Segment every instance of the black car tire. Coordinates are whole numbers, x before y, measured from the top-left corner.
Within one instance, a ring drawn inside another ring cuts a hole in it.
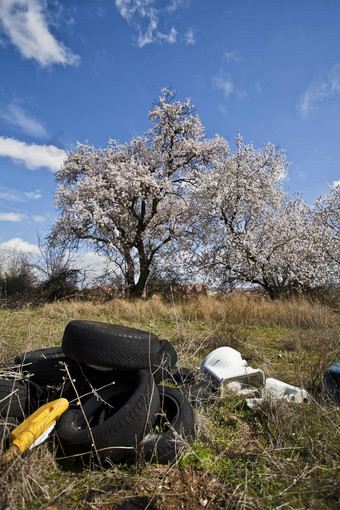
[[[134,328],[99,322],[75,320],[68,323],[65,329],[62,342],[62,348],[64,353],[71,358],[83,363],[104,367],[110,367],[120,369],[129,369],[136,370],[149,368],[158,361],[158,355],[160,346],[158,337],[154,334]]]
[[[87,365],[78,362],[64,355],[60,357],[41,359],[34,361],[23,368],[30,374],[29,376],[30,380],[41,386],[55,386],[70,379],[78,383],[87,379],[92,380],[99,376],[100,377],[103,372]],[[115,369],[111,369],[110,373],[115,373]]]
[[[180,386],[185,386],[195,384],[197,379],[197,372],[191,369],[179,366],[173,370],[171,378],[172,382],[174,382]]]
[[[164,386],[159,386],[161,409],[152,431],[144,437],[143,441],[138,445],[138,454],[142,456],[147,462],[167,463],[175,458],[185,442],[191,442],[195,436],[195,421],[193,409],[191,405],[183,393],[180,389]],[[164,429],[159,431],[156,429]]]
[[[44,401],[44,390],[28,380],[23,379],[19,380],[15,380],[0,379],[0,416],[4,418],[8,417],[17,418],[22,420],[39,407],[41,401]]]
[[[44,348],[25,352],[20,354],[15,357],[15,364],[20,365],[24,365],[36,361],[43,359],[58,358],[65,356],[63,353],[61,346],[58,347]]]
[[[70,407],[61,417],[57,426],[57,433],[63,455],[80,458],[87,463],[91,460],[90,453],[95,464],[108,462],[115,463],[121,459],[134,447],[138,444],[154,422],[155,416],[160,406],[160,399],[158,390],[151,373],[146,370],[135,372],[120,372],[115,379],[115,383],[97,391],[98,399],[96,395],[92,395],[80,406]],[[99,459],[95,455],[97,451]]]
[[[160,341],[160,345],[157,364],[153,366],[151,370],[154,377],[156,383],[158,384],[163,381],[171,379],[172,370],[176,364],[177,360],[177,353],[175,349],[171,343],[167,340],[164,339]]]

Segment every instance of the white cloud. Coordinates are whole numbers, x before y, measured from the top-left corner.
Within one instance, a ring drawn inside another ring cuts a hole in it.
[[[92,252],[79,253],[66,251],[65,258],[70,260],[71,267],[78,269],[84,273],[85,277],[84,285],[92,285],[96,278],[105,273],[110,265],[107,258],[96,253]],[[17,237],[0,243],[0,250],[4,251],[29,254],[34,255],[41,256],[43,252],[38,245],[25,241],[21,238]]]
[[[28,199],[38,199],[42,196],[39,189],[33,192],[24,192],[0,186],[0,200],[3,200],[9,202],[24,202]]]
[[[11,104],[8,108],[7,112],[0,113],[0,116],[12,124],[19,127],[26,133],[33,136],[42,137],[46,136],[46,131],[44,127],[40,122],[35,119],[30,115],[22,108],[15,104]]]
[[[116,6],[120,14],[131,26],[135,28],[138,34],[137,41],[137,45],[140,47],[157,42],[165,41],[173,45],[177,39],[177,31],[174,26],[168,31],[159,31],[159,25],[160,17],[167,17],[176,10],[184,2],[181,0],[173,0],[166,5],[164,1],[162,8],[154,8],[154,0],[115,0]]]
[[[320,83],[311,84],[302,98],[298,107],[299,113],[302,118],[305,118],[316,112],[319,108],[320,104],[324,101],[329,97],[329,92],[327,83]]]
[[[157,37],[159,40],[163,40],[169,43],[169,44],[173,44],[176,42],[177,36],[177,31],[173,26],[168,34],[165,34],[157,32]]]
[[[222,91],[225,97],[227,98],[232,94],[234,93],[235,89],[234,84],[232,80],[230,75],[226,74],[222,71],[220,71],[213,79],[213,88]]]
[[[39,200],[37,199],[43,197],[38,189],[35,191],[28,191],[25,193],[25,197],[30,199],[31,200]]]
[[[27,215],[19,213],[11,212],[8,213],[0,212],[0,221],[15,222],[20,222],[26,219],[27,219]]]
[[[25,241],[21,238],[14,238],[0,244],[0,249],[13,252],[13,251],[17,252],[34,254],[38,255],[40,254],[40,250],[38,246]]]
[[[194,44],[195,44],[195,38],[193,30],[190,28],[189,28],[184,37],[184,39],[187,45]]]
[[[42,197],[42,196],[39,190],[34,191],[36,192],[25,192],[25,194],[26,198],[31,199],[38,199]]]
[[[233,63],[231,62],[238,63],[239,63],[243,61],[243,59],[238,50],[232,50],[234,51],[226,52],[225,52],[223,57],[227,60],[228,63]]]
[[[46,167],[53,171],[59,170],[66,157],[66,152],[52,145],[36,145],[34,144],[30,145],[15,139],[0,136],[0,156],[12,158],[15,161],[25,164],[30,169],[36,169],[42,167]]]
[[[20,193],[10,190],[6,190],[5,188],[1,188],[3,189],[0,189],[0,200],[2,200],[10,202],[21,202],[24,200],[23,199]]]
[[[188,0],[171,0],[169,6],[168,5],[167,9],[169,12],[173,12],[177,10],[180,5],[187,1]]]
[[[36,222],[42,222],[46,221],[46,218],[44,216],[40,215],[36,215],[31,218]]]
[[[47,1],[31,0],[0,0],[0,19],[4,31],[9,38],[11,42],[19,51],[24,58],[36,60],[41,66],[48,66],[54,64],[69,64],[73,65],[79,62],[79,57],[73,54],[71,50],[65,47],[63,43],[56,40],[49,30],[49,24],[46,11],[47,5]]]
[[[301,118],[306,118],[317,112],[323,104],[339,96],[340,94],[340,64],[336,64],[323,79],[311,83],[302,97],[298,105],[298,112]]]
[[[340,186],[340,179],[338,180],[333,181],[332,187],[333,185],[333,187]]]
[[[102,275],[107,271],[110,266],[107,257],[102,256],[94,252],[89,252],[81,253],[69,252],[71,262],[73,267],[82,271],[85,277],[83,284],[85,286],[90,286]]]
[[[255,83],[255,89],[257,93],[257,94],[261,94],[262,93],[262,89],[261,82],[257,81]]]
[[[233,80],[231,74],[227,73],[222,69],[212,78],[212,85],[213,89],[221,91],[227,100],[232,94],[238,100],[243,101],[247,99],[247,92],[240,87],[235,85]]]
[[[76,253],[78,254],[73,253],[72,256],[76,259],[76,263],[83,269],[88,269],[95,270],[100,272],[104,270],[105,266],[107,263],[107,258],[98,254],[94,252],[87,252],[85,253]]]

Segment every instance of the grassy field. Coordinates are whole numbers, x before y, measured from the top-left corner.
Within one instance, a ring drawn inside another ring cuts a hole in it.
[[[173,342],[178,354],[178,365],[196,369],[210,351],[220,346],[230,346],[238,350],[253,368],[261,368],[268,377],[275,377],[291,384],[302,386],[309,391],[313,399],[309,404],[266,403],[256,411],[247,408],[244,398],[216,399],[205,409],[195,410],[197,433],[194,443],[183,450],[174,463],[165,466],[143,463],[130,466],[119,464],[110,469],[96,471],[78,467],[69,461],[60,461],[56,456],[52,440],[27,453],[7,467],[1,468],[1,509],[100,509],[104,510],[141,508],[169,510],[228,509],[337,509],[340,505],[340,430],[339,407],[324,400],[321,387],[322,373],[333,362],[340,361],[340,314],[328,307],[302,299],[272,302],[262,297],[233,296],[221,299],[208,296],[188,300],[181,303],[165,303],[158,299],[134,301],[115,300],[104,303],[78,302],[62,302],[35,308],[0,310],[1,331],[0,344],[1,367],[5,369],[10,366],[15,355],[26,350],[60,345],[65,326],[70,320],[81,319],[101,321],[130,326],[150,331]]]

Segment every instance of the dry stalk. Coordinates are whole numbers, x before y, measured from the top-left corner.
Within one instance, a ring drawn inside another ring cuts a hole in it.
[[[74,383],[73,379],[72,379],[66,363],[61,362],[59,362],[63,364],[71,383],[77,397],[78,403],[82,412],[83,416],[89,431],[92,443],[96,456],[99,465],[103,470],[103,468],[98,452],[90,425],[86,415],[83,408],[79,395]]]

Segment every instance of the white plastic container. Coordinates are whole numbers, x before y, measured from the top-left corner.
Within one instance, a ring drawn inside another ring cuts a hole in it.
[[[224,379],[246,374],[245,368],[247,363],[242,358],[240,353],[231,347],[221,347],[211,352],[204,360],[201,365],[201,372],[208,374],[214,379],[221,383]]]
[[[268,378],[262,391],[261,398],[250,398],[246,400],[247,404],[250,408],[255,408],[262,402],[269,399],[274,400],[282,400],[287,401],[293,403],[308,403],[311,399],[307,391],[302,388],[295,386],[289,384],[279,380],[272,378]]]
[[[220,347],[209,354],[204,360],[201,365],[201,371],[220,383],[221,387],[221,398],[233,395],[243,395],[258,394],[260,389],[265,385],[265,375],[262,370],[256,369],[247,366],[247,362],[243,360],[241,354],[231,347]]]
[[[265,397],[283,399],[292,402],[301,403],[310,401],[310,397],[306,390],[296,386],[291,385],[282,381],[272,378],[267,378],[265,386],[263,390],[263,396]]]

